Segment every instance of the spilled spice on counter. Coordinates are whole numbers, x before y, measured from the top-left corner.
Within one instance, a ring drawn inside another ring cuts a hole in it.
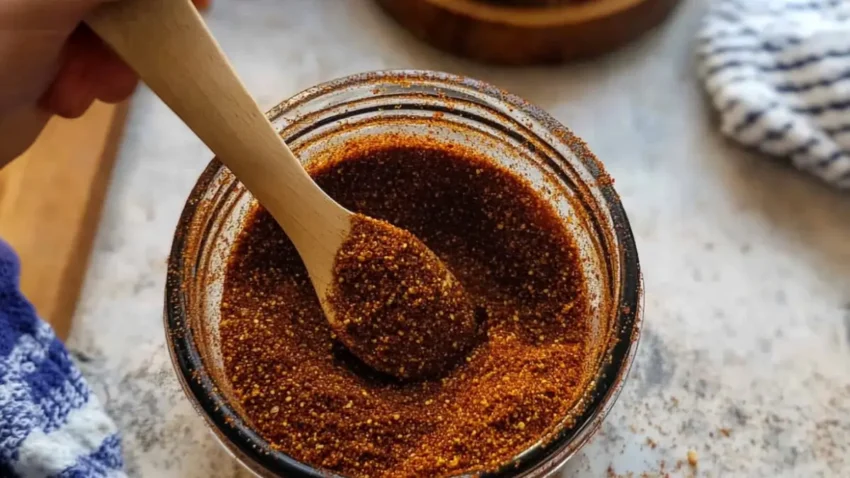
[[[456,365],[475,343],[477,327],[472,306],[462,286],[434,253],[412,234],[382,221],[357,214],[352,218],[351,231],[337,253],[333,269],[334,283],[328,299],[334,313],[334,320],[331,324],[341,342],[357,357],[377,370],[401,378],[436,377]]]
[[[248,422],[275,448],[310,466],[353,477],[443,476],[494,469],[563,426],[570,426],[575,406],[593,376],[594,345],[585,286],[577,248],[554,208],[523,178],[467,148],[413,140],[389,134],[368,144],[351,144],[308,168],[321,187],[345,207],[407,229],[438,255],[462,285],[482,321],[482,338],[463,360],[440,379],[406,383],[377,373],[363,364],[334,339],[304,267],[292,244],[265,211],[258,207],[248,217],[229,260],[221,305],[220,341],[226,374]]]
[[[698,457],[697,452],[693,450],[689,450],[687,453],[687,460],[689,465],[694,468],[697,467],[698,463]]]

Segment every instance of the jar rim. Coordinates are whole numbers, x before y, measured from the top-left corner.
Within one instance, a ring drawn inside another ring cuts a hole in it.
[[[537,443],[497,469],[483,473],[486,477],[519,476],[537,469],[546,462],[555,467],[566,461],[594,434],[616,401],[636,355],[642,323],[643,299],[643,284],[636,245],[625,211],[603,166],[585,144],[559,122],[539,107],[483,81],[442,72],[419,70],[385,70],[352,75],[320,84],[302,91],[277,105],[266,114],[272,123],[296,107],[337,91],[361,84],[430,82],[447,89],[471,89],[485,96],[486,101],[499,102],[521,112],[550,132],[555,140],[563,142],[593,177],[611,220],[620,258],[619,301],[611,306],[616,311],[618,328],[612,332],[614,342],[595,377],[595,389],[590,401],[576,418],[574,426],[565,426],[555,432],[545,445]],[[200,201],[223,166],[214,158],[200,176],[188,198],[176,228],[169,259],[165,295],[164,325],[168,347],[174,367],[185,393],[219,438],[225,438],[239,450],[230,449],[271,472],[296,477],[328,477],[329,473],[305,464],[280,451],[271,449],[268,442],[246,424],[229,404],[207,371],[192,332],[183,298],[183,258],[187,251],[187,241]]]

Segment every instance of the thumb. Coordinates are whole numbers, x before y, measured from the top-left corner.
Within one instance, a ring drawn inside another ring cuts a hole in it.
[[[47,31],[66,36],[70,33],[89,11],[98,5],[116,0],[3,0],[3,4],[0,8],[0,26],[13,26],[17,29],[35,29]]]

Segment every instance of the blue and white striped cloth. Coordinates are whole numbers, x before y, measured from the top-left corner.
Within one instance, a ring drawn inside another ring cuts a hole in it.
[[[710,7],[698,37],[699,74],[720,115],[722,132],[742,144],[770,155],[788,159],[795,166],[839,188],[850,188],[850,0],[716,0]]]
[[[11,248],[0,239],[0,477],[124,477],[120,443],[114,424],[106,414],[78,371],[71,361],[65,348],[55,336],[51,328],[37,317],[32,306],[18,291],[19,263]]]

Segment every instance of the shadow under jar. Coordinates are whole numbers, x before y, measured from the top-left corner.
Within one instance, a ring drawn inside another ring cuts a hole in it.
[[[517,97],[479,81],[436,72],[402,70],[361,74],[326,83],[302,92],[271,110],[267,115],[302,162],[322,180],[340,171],[322,165],[347,165],[339,158],[368,152],[362,145],[410,146],[454,151],[449,159],[471,154],[485,157],[504,174],[514,178],[547,205],[550,218],[570,239],[573,271],[564,271],[580,279],[581,310],[583,335],[580,363],[571,364],[578,379],[569,389],[569,402],[557,416],[544,418],[545,428],[509,455],[459,467],[462,472],[499,476],[547,476],[556,470],[592,436],[615,401],[635,356],[640,330],[643,292],[637,253],[628,221],[609,177],[588,148],[548,114]],[[175,234],[169,265],[164,319],[170,353],[185,392],[224,446],[248,468],[260,476],[334,476],[326,469],[299,461],[268,436],[268,415],[259,419],[241,384],[232,383],[234,363],[225,346],[232,337],[222,335],[222,310],[233,306],[223,302],[235,251],[245,249],[244,230],[256,226],[262,213],[248,192],[219,161],[213,160],[199,179],[186,204]],[[363,394],[381,390],[412,394],[420,388],[432,394],[440,385],[393,383],[360,370],[342,357],[339,364],[343,382],[374,386]],[[517,321],[518,340],[528,344],[561,342],[548,331],[528,338],[522,335],[523,318],[513,312],[509,320]],[[480,359],[474,350],[468,361],[449,374],[445,381],[456,380]],[[331,399],[322,409],[335,413],[352,405]],[[526,422],[506,416],[504,421],[519,435]],[[264,372],[284,382],[288,368]],[[382,188],[393,188],[393,184],[375,184],[370,193],[380,196]],[[439,254],[439,241],[422,238]],[[377,200],[366,213],[380,214]],[[356,207],[358,198],[349,196],[350,207]],[[489,310],[493,317],[483,319],[497,321],[498,311]],[[549,257],[547,250],[539,250],[540,258]],[[557,389],[545,392],[550,396],[562,393]],[[480,397],[483,405],[490,406],[485,395]],[[435,470],[452,465],[441,462]],[[421,406],[432,403],[424,396]],[[512,376],[495,377],[509,382]]]

